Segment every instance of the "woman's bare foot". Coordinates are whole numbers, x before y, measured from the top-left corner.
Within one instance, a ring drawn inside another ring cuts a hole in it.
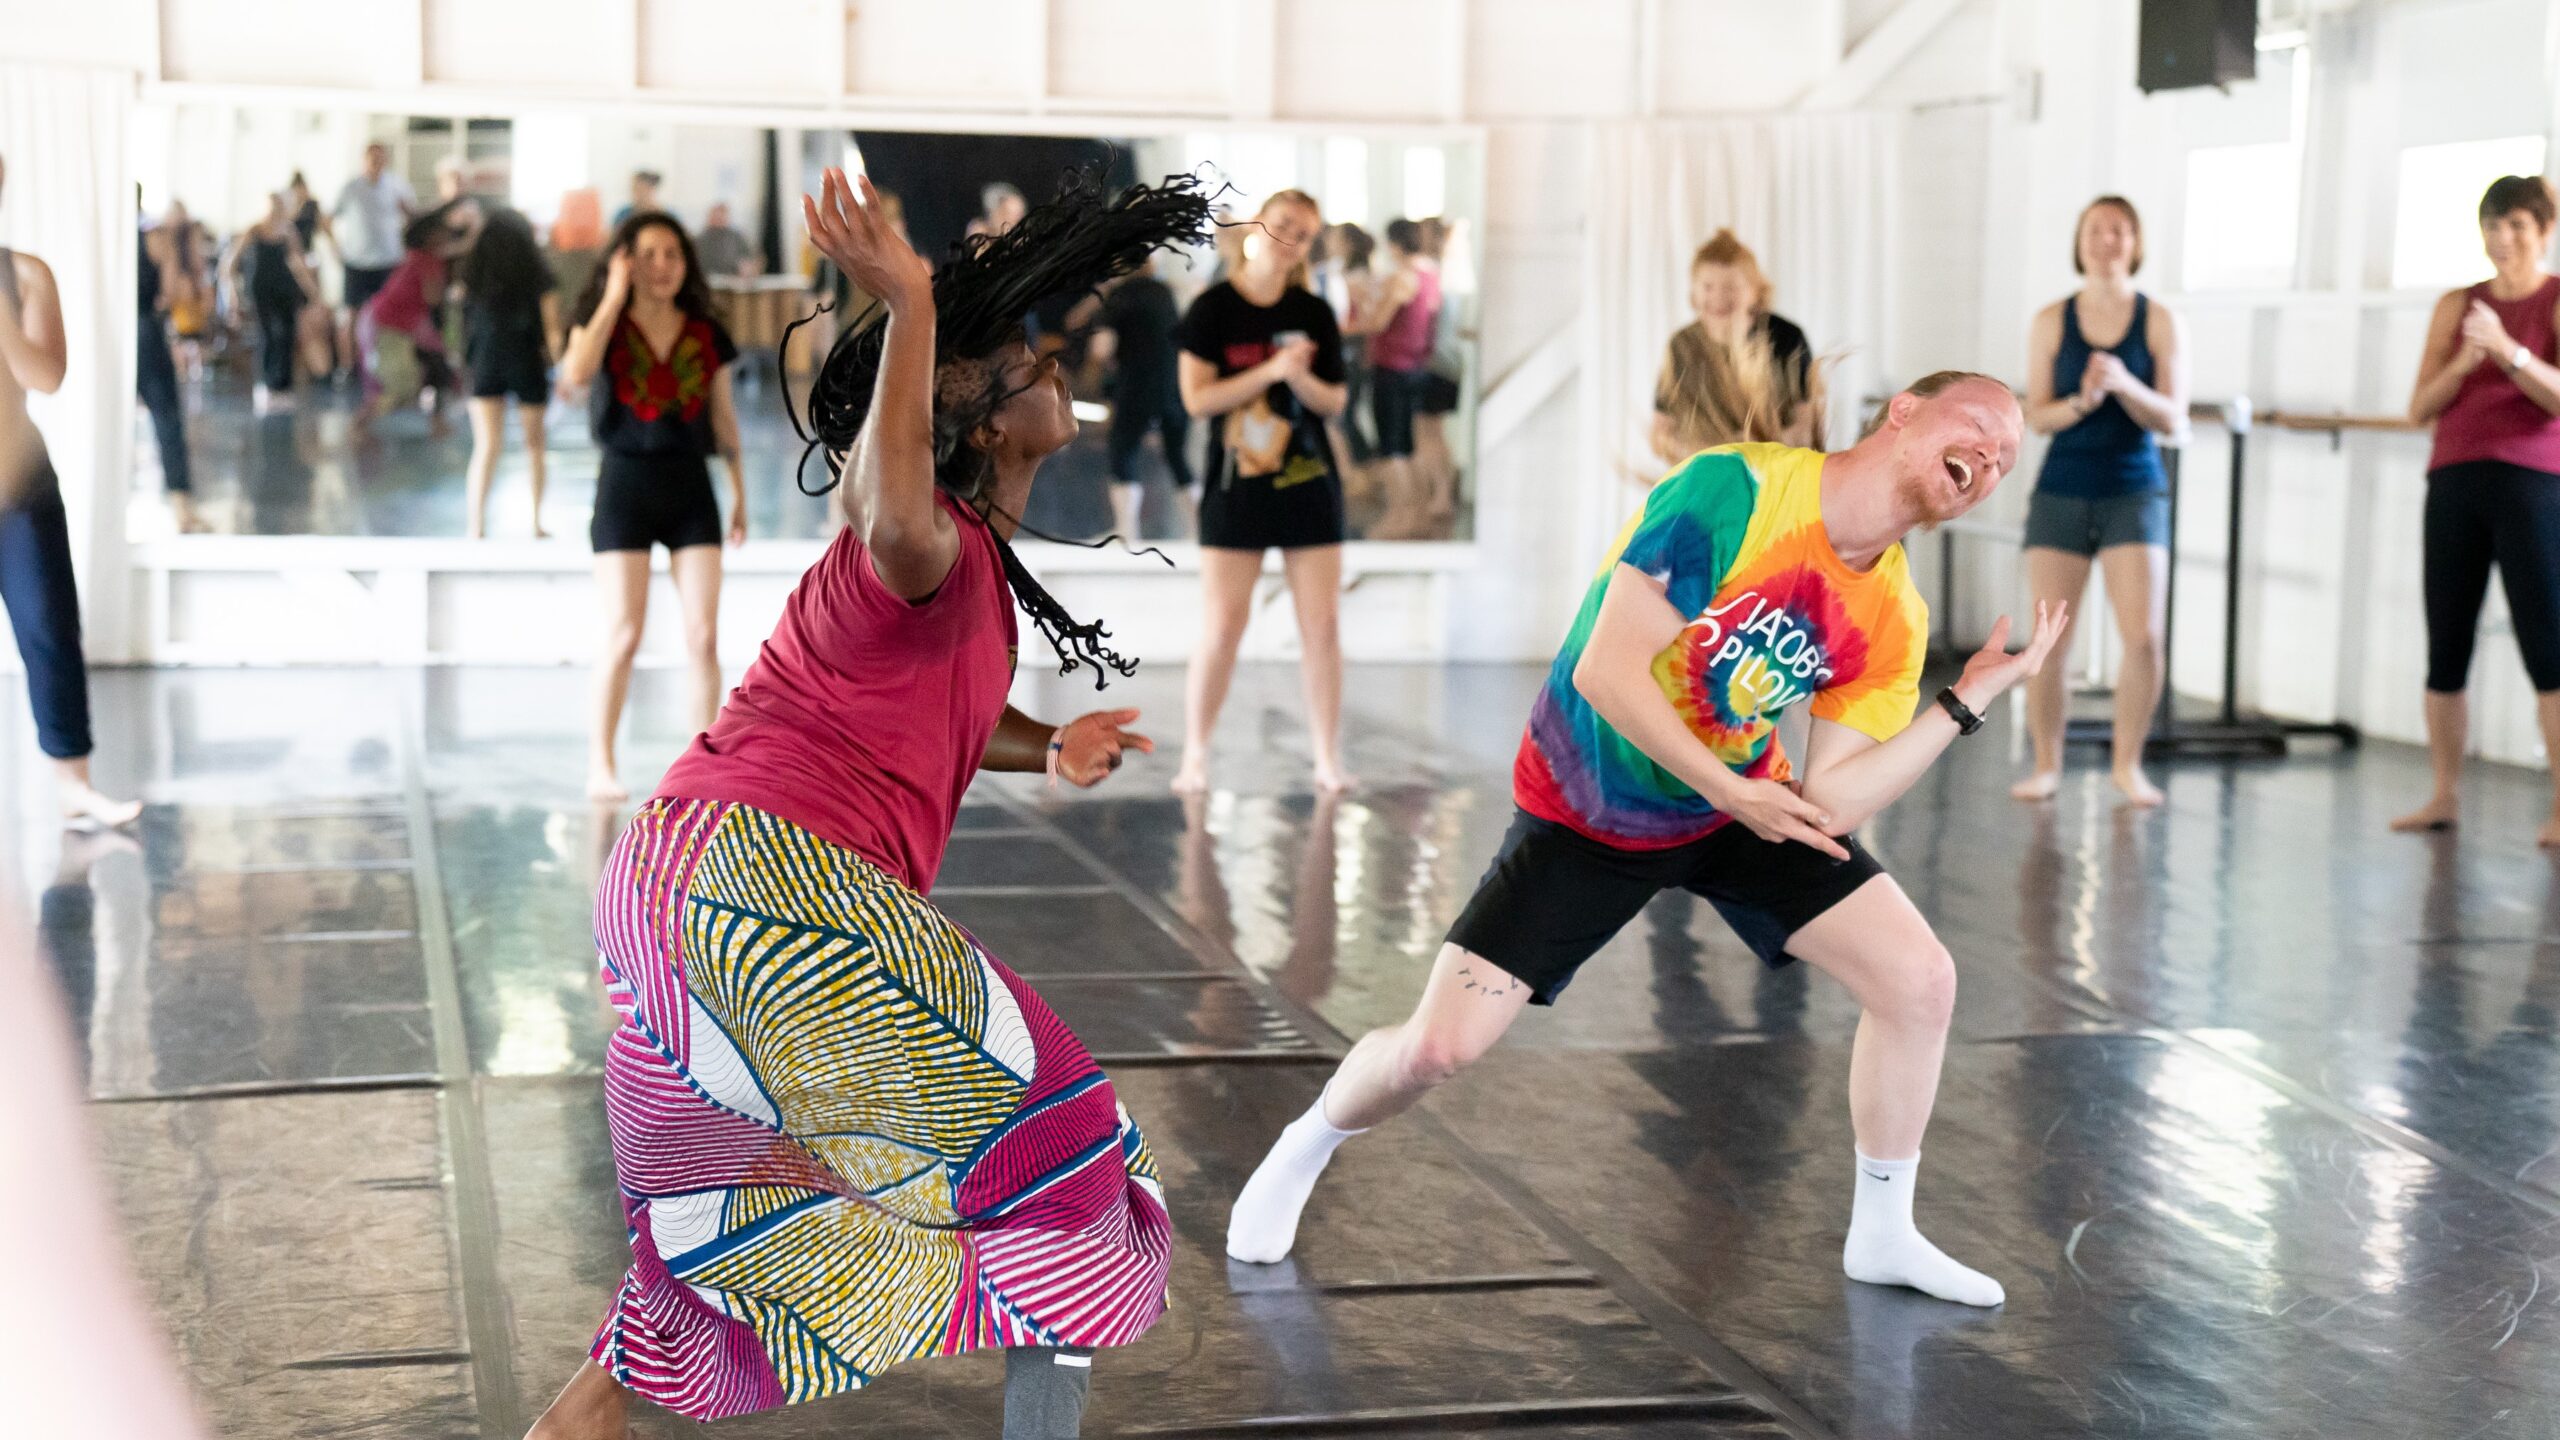
[[[2053,798],[2058,792],[2060,784],[2060,772],[2056,771],[2037,771],[2012,786],[2010,792],[2013,798],[2023,801],[2041,801]]]
[[[628,1432],[628,1392],[607,1372],[590,1360],[586,1362],[527,1434],[526,1440],[626,1440]]]
[[[1315,768],[1315,782],[1319,792],[1325,795],[1337,796],[1355,789],[1358,784],[1357,778],[1338,764],[1320,763]]]
[[[538,540],[545,540],[551,538],[550,533],[537,519],[532,528],[532,537]]]
[[[2458,801],[2454,796],[2440,794],[2431,799],[2426,806],[2390,821],[2389,829],[2394,832],[2405,833],[2439,832],[2454,829],[2458,822]]]
[[[629,789],[620,782],[614,766],[605,762],[592,763],[586,789],[587,797],[593,801],[612,803],[629,799]]]
[[[1208,789],[1207,760],[1205,749],[1185,748],[1183,759],[1171,784],[1172,792],[1181,795],[1204,795]]]
[[[87,785],[65,784],[61,790],[62,813],[66,827],[80,830],[120,828],[135,822],[143,808],[140,801],[116,801]]]
[[[2130,770],[2118,770],[2113,773],[2113,783],[2123,796],[2126,804],[2131,807],[2145,809],[2157,807],[2165,801],[2165,795],[2137,768]]]

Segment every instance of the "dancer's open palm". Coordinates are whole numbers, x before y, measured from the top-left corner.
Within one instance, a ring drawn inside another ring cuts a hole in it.
[[[2067,628],[2069,604],[2037,602],[2034,636],[2024,649],[2013,654],[2006,649],[2012,628],[2009,618],[2003,615],[1996,623],[1983,648],[1969,659],[1956,688],[1966,693],[1967,703],[1978,709],[2022,679],[2038,673]]]
[[[878,197],[865,175],[848,178],[840,167],[824,170],[820,195],[803,197],[804,218],[814,246],[837,264],[858,288],[895,306],[930,298],[932,270],[882,212]]]

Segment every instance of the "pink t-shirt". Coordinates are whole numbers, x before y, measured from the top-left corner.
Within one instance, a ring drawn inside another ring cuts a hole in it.
[[[368,304],[377,325],[385,329],[412,333],[431,326],[433,306],[443,298],[447,273],[445,262],[429,250],[410,249]]]
[[[2547,473],[2560,474],[2560,420],[2526,393],[2504,369],[2509,357],[2496,355],[2470,372],[2435,423],[2429,471],[2471,461],[2493,460]],[[2468,297],[2487,303],[2516,342],[2547,362],[2560,358],[2560,337],[2555,337],[2554,306],[2560,303],[2560,276],[2554,276],[2521,300],[2497,300],[2486,283],[2473,287]]]
[[[798,584],[777,627],[713,723],[673,764],[655,793],[662,797],[739,802],[767,811],[864,857],[920,893],[931,888],[954,825],[957,810],[1007,704],[1017,639],[1013,604],[993,534],[977,516],[938,492],[960,533],[960,554],[940,588],[923,603],[909,603],[886,588],[849,526]]]

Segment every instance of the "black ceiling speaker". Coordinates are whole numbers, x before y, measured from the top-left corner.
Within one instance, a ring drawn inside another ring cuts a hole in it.
[[[2223,85],[2255,78],[2257,0],[2141,0],[2138,84],[2144,92]]]

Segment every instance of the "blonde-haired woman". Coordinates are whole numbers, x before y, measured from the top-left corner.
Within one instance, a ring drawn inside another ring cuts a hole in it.
[[[1701,450],[1732,443],[1774,441],[1823,449],[1818,371],[1802,328],[1769,309],[1774,289],[1751,250],[1728,229],[1720,229],[1692,258],[1689,298],[1696,320],[1673,334],[1656,384],[1652,446],[1659,460],[1674,465]]]
[[[1188,673],[1186,743],[1174,788],[1187,793],[1207,789],[1210,739],[1229,687],[1265,551],[1280,548],[1297,615],[1316,784],[1328,794],[1353,783],[1340,755],[1341,652],[1337,614],[1345,524],[1342,486],[1325,422],[1340,414],[1348,397],[1340,333],[1332,308],[1311,289],[1309,262],[1325,224],[1315,199],[1293,188],[1268,197],[1243,235],[1242,260],[1191,304],[1177,332],[1180,392],[1188,414],[1210,423],[1200,511],[1204,637]]]

